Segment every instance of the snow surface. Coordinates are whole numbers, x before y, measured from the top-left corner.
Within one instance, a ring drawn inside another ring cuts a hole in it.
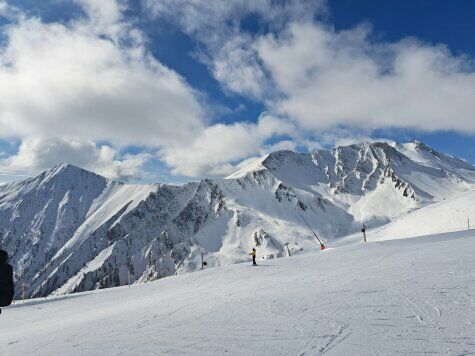
[[[467,227],[475,228],[475,190],[473,190],[424,207],[404,215],[396,219],[392,222],[379,228],[368,231],[368,238],[372,241],[384,240],[428,235],[438,233],[457,231],[469,228]]]
[[[230,179],[241,178],[254,171],[265,169],[265,168],[262,163],[266,160],[269,155],[268,154],[254,160],[248,164],[247,164],[239,170],[228,176],[224,178],[226,179]]]
[[[0,317],[0,355],[100,355],[113,354],[136,355],[321,355],[408,355],[431,354],[465,355],[475,353],[475,229],[417,238],[349,245],[320,252],[309,252],[275,260],[261,261],[257,268],[248,263],[225,266],[163,279],[150,283],[27,301],[4,309]]]

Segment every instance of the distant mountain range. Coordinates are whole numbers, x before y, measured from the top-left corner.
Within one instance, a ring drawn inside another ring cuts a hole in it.
[[[364,221],[369,228],[386,224],[413,210],[475,189],[475,167],[467,162],[436,151],[420,142],[400,143],[371,142],[317,151],[307,154],[281,150],[264,156],[238,172],[223,179],[208,179],[179,186],[162,184],[130,185],[112,181],[93,173],[65,163],[24,181],[0,185],[0,247],[10,252],[17,284],[25,283],[28,296],[45,296],[51,294],[62,294],[127,284],[143,282],[201,268],[202,253],[210,266],[240,262],[248,259],[249,250],[257,244],[258,258],[271,258],[286,255],[285,243],[292,252],[316,247],[316,241],[302,220],[302,215],[322,239],[329,241],[358,231]]]

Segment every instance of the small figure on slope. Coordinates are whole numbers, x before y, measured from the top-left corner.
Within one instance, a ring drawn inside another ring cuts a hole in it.
[[[254,247],[249,255],[252,256],[253,266],[257,266],[256,259],[256,250]]]
[[[14,294],[13,275],[13,271],[12,267],[8,262],[8,254],[5,250],[0,250],[0,307],[4,307],[9,306],[12,302]],[[1,314],[1,308],[0,311]]]

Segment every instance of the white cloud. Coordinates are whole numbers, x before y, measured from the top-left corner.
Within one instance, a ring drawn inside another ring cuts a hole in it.
[[[136,32],[128,30],[125,45],[96,32],[99,22],[113,10],[88,6],[87,11],[95,15],[91,21],[83,20],[68,24],[52,23],[47,24],[36,18],[25,18],[4,28],[8,41],[0,53],[0,136],[7,137],[45,136],[66,137],[85,140],[105,140],[123,145],[139,143],[143,145],[156,146],[164,145],[187,139],[204,127],[204,109],[198,100],[197,93],[175,72],[165,67],[148,53]],[[112,23],[127,30],[128,24],[107,21],[104,25],[108,32]],[[91,4],[98,2],[86,1]]]
[[[371,33],[368,27],[360,27],[348,31],[338,32],[314,22],[306,23],[292,23],[282,34],[264,36],[256,42],[259,57],[284,95],[283,99],[272,101],[271,106],[275,112],[291,117],[308,130],[326,129],[340,125],[371,129],[393,127],[413,128],[426,131],[443,130],[452,130],[475,133],[475,122],[472,117],[475,110],[475,73],[473,65],[466,58],[453,56],[444,46],[431,46],[411,39],[395,43],[374,43],[370,38]]]
[[[125,179],[143,174],[139,170],[147,155],[117,157],[117,153],[108,146],[96,147],[94,142],[111,142],[115,148],[136,145],[157,148],[189,141],[206,126],[206,109],[200,102],[200,94],[190,87],[184,78],[162,64],[149,53],[145,44],[144,35],[121,16],[126,4],[113,1],[76,0],[86,14],[67,23],[45,23],[39,18],[29,16],[4,2],[0,2],[0,15],[11,14],[10,23],[1,27],[2,34],[6,39],[0,50],[0,139],[14,139],[22,142],[19,152],[9,159],[8,170],[19,169],[33,172],[40,168],[50,168],[50,163],[71,162],[114,178]],[[50,162],[47,157],[48,150],[54,151]],[[87,150],[94,151],[83,155]]]
[[[11,5],[5,0],[0,0],[0,17],[3,17],[9,19],[13,19],[19,16],[20,12],[16,7]]]
[[[243,0],[234,0],[225,4],[218,1],[181,0],[173,1],[147,2],[154,4],[155,14],[176,22],[186,32],[208,48],[208,63],[212,74],[228,90],[264,102],[270,112],[289,117],[305,132],[314,135],[322,130],[336,130],[343,126],[371,130],[379,128],[408,128],[426,131],[447,130],[475,133],[475,121],[472,116],[475,111],[475,67],[473,58],[453,55],[444,45],[432,45],[408,38],[397,42],[386,42],[373,38],[371,26],[364,25],[338,32],[329,24],[314,17],[326,10],[323,2],[293,1],[279,3],[262,0],[251,4]],[[267,33],[248,34],[240,24],[249,14],[256,14],[268,28]]]
[[[124,36],[127,36],[129,28],[127,21],[125,21],[121,12],[127,8],[125,3],[123,4],[119,3],[120,0],[72,0],[76,3],[81,6],[87,17],[84,19],[75,20],[75,27],[90,31],[96,34],[106,35],[109,38],[117,42]]]
[[[202,95],[192,88],[181,76],[158,61],[147,49],[147,39],[124,14],[127,4],[126,0],[73,0],[84,9],[84,15],[66,23],[45,23],[41,19],[29,17],[0,0],[0,14],[15,20],[1,28],[7,41],[0,50],[0,138],[20,139],[22,143],[16,155],[3,160],[3,169],[42,169],[61,161],[69,161],[114,178],[138,177],[149,155],[121,156],[122,148],[135,145],[158,151],[158,156],[177,174],[192,176],[226,175],[236,169],[238,162],[278,149],[295,149],[297,145],[313,149],[327,144],[352,142],[369,138],[376,128],[408,127],[427,131],[448,129],[475,133],[475,72],[472,58],[456,57],[441,45],[435,46],[408,39],[393,43],[373,40],[371,27],[365,25],[339,32],[314,17],[326,11],[324,1],[293,0],[278,2],[271,0],[142,0],[151,14],[175,23],[199,44],[199,56],[227,93],[235,93],[262,102],[270,113],[262,114],[257,123],[239,122],[231,124],[216,123],[209,126],[207,109],[200,99]],[[241,24],[251,16],[257,16],[263,32],[248,33]],[[95,142],[109,142],[102,147]]]
[[[257,124],[240,122],[230,125],[216,124],[205,129],[190,143],[174,147],[172,146],[165,148],[159,152],[159,157],[172,168],[172,173],[190,176],[204,176],[225,175],[233,172],[236,168],[235,163],[247,158],[269,152],[279,147],[278,143],[282,141],[282,147],[289,147],[288,140],[282,139],[283,136],[292,136],[296,134],[294,125],[288,121],[265,114],[262,114]],[[270,146],[267,141],[275,137],[277,142]]]
[[[274,29],[280,29],[289,21],[295,19],[300,21],[312,19],[316,13],[324,13],[326,9],[324,0],[294,0],[279,2],[271,0],[231,0],[227,1],[213,0],[142,0],[146,7],[155,16],[165,18],[178,24],[183,31],[196,38],[198,42],[205,46],[205,51],[200,53],[199,58],[208,65],[212,74],[222,85],[225,90],[256,99],[264,100],[264,91],[268,96],[272,88],[268,80],[266,73],[259,64],[259,59],[253,46],[253,34],[241,30],[241,21],[252,15],[259,16],[259,21]]]
[[[174,173],[192,176],[228,174],[233,170],[236,162],[272,149],[294,147],[291,141],[284,139],[268,144],[269,139],[295,131],[295,127],[287,122],[264,114],[257,124],[241,122],[230,125],[218,124],[206,126],[206,109],[199,101],[200,94],[194,90],[175,72],[165,67],[147,51],[145,37],[122,15],[127,2],[113,1],[75,0],[84,10],[85,15],[68,23],[45,23],[40,19],[23,15],[3,29],[8,41],[0,53],[0,138],[20,138],[22,143],[18,153],[3,163],[8,169],[25,170],[45,169],[58,162],[71,162],[113,178],[135,177],[147,157],[139,156],[118,158],[116,150],[108,146],[97,147],[96,142],[110,142],[116,147],[136,145],[158,148],[163,161],[171,167]],[[237,0],[230,3],[201,1],[191,3],[163,2],[148,3],[155,12],[168,11],[182,21],[188,32],[199,35],[211,55],[206,58],[216,77],[224,83],[227,90],[262,99],[268,79],[256,60],[257,54],[251,46],[254,40],[246,34],[235,33],[241,18],[253,13],[265,16],[268,22],[280,26],[291,17],[306,16],[310,13],[305,2],[293,1],[292,6],[284,4],[276,9],[270,0],[255,1]],[[214,31],[228,21],[236,23],[221,32]],[[220,46],[227,37],[231,39],[226,46]],[[196,21],[198,13],[205,16]]]
[[[152,157],[148,154],[128,155],[121,157],[115,148],[105,145],[99,147],[91,141],[85,142],[55,138],[46,139],[42,138],[34,138],[32,139],[25,139],[21,144],[17,154],[6,158],[0,161],[0,170],[12,173],[33,172],[48,169],[58,164],[66,162],[94,171],[109,178],[119,180],[139,179],[143,177],[142,166]]]
[[[266,89],[268,80],[266,75],[258,64],[256,55],[249,46],[251,42],[249,36],[242,35],[238,35],[228,41],[218,50],[213,58],[209,63],[214,77],[229,91],[257,99],[262,99],[263,93]]]
[[[325,0],[288,0],[284,1],[266,0],[230,0],[226,1],[216,0],[141,0],[145,7],[153,16],[166,18],[179,24],[185,32],[198,36],[205,42],[223,34],[222,30],[230,32],[234,31],[242,19],[251,14],[256,14],[263,20],[273,27],[280,27],[291,19],[307,20],[312,18],[317,13],[323,13],[327,11]],[[211,33],[220,28],[221,32]]]

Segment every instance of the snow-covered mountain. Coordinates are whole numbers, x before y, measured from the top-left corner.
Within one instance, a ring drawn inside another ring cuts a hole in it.
[[[316,151],[310,154],[280,151],[269,154],[229,177],[176,186],[162,184],[130,185],[112,181],[72,165],[61,165],[28,180],[0,186],[0,246],[11,253],[17,283],[25,283],[28,295],[37,296],[67,293],[114,286],[146,281],[201,268],[201,254],[211,266],[246,260],[249,249],[257,245],[259,258],[279,257],[285,254],[287,242],[290,253],[316,247],[316,241],[302,220],[303,215],[322,239],[330,240],[358,231],[363,221],[369,226],[382,225],[415,209],[475,189],[475,167],[461,160],[435,151],[419,142],[405,144],[374,142]]]

